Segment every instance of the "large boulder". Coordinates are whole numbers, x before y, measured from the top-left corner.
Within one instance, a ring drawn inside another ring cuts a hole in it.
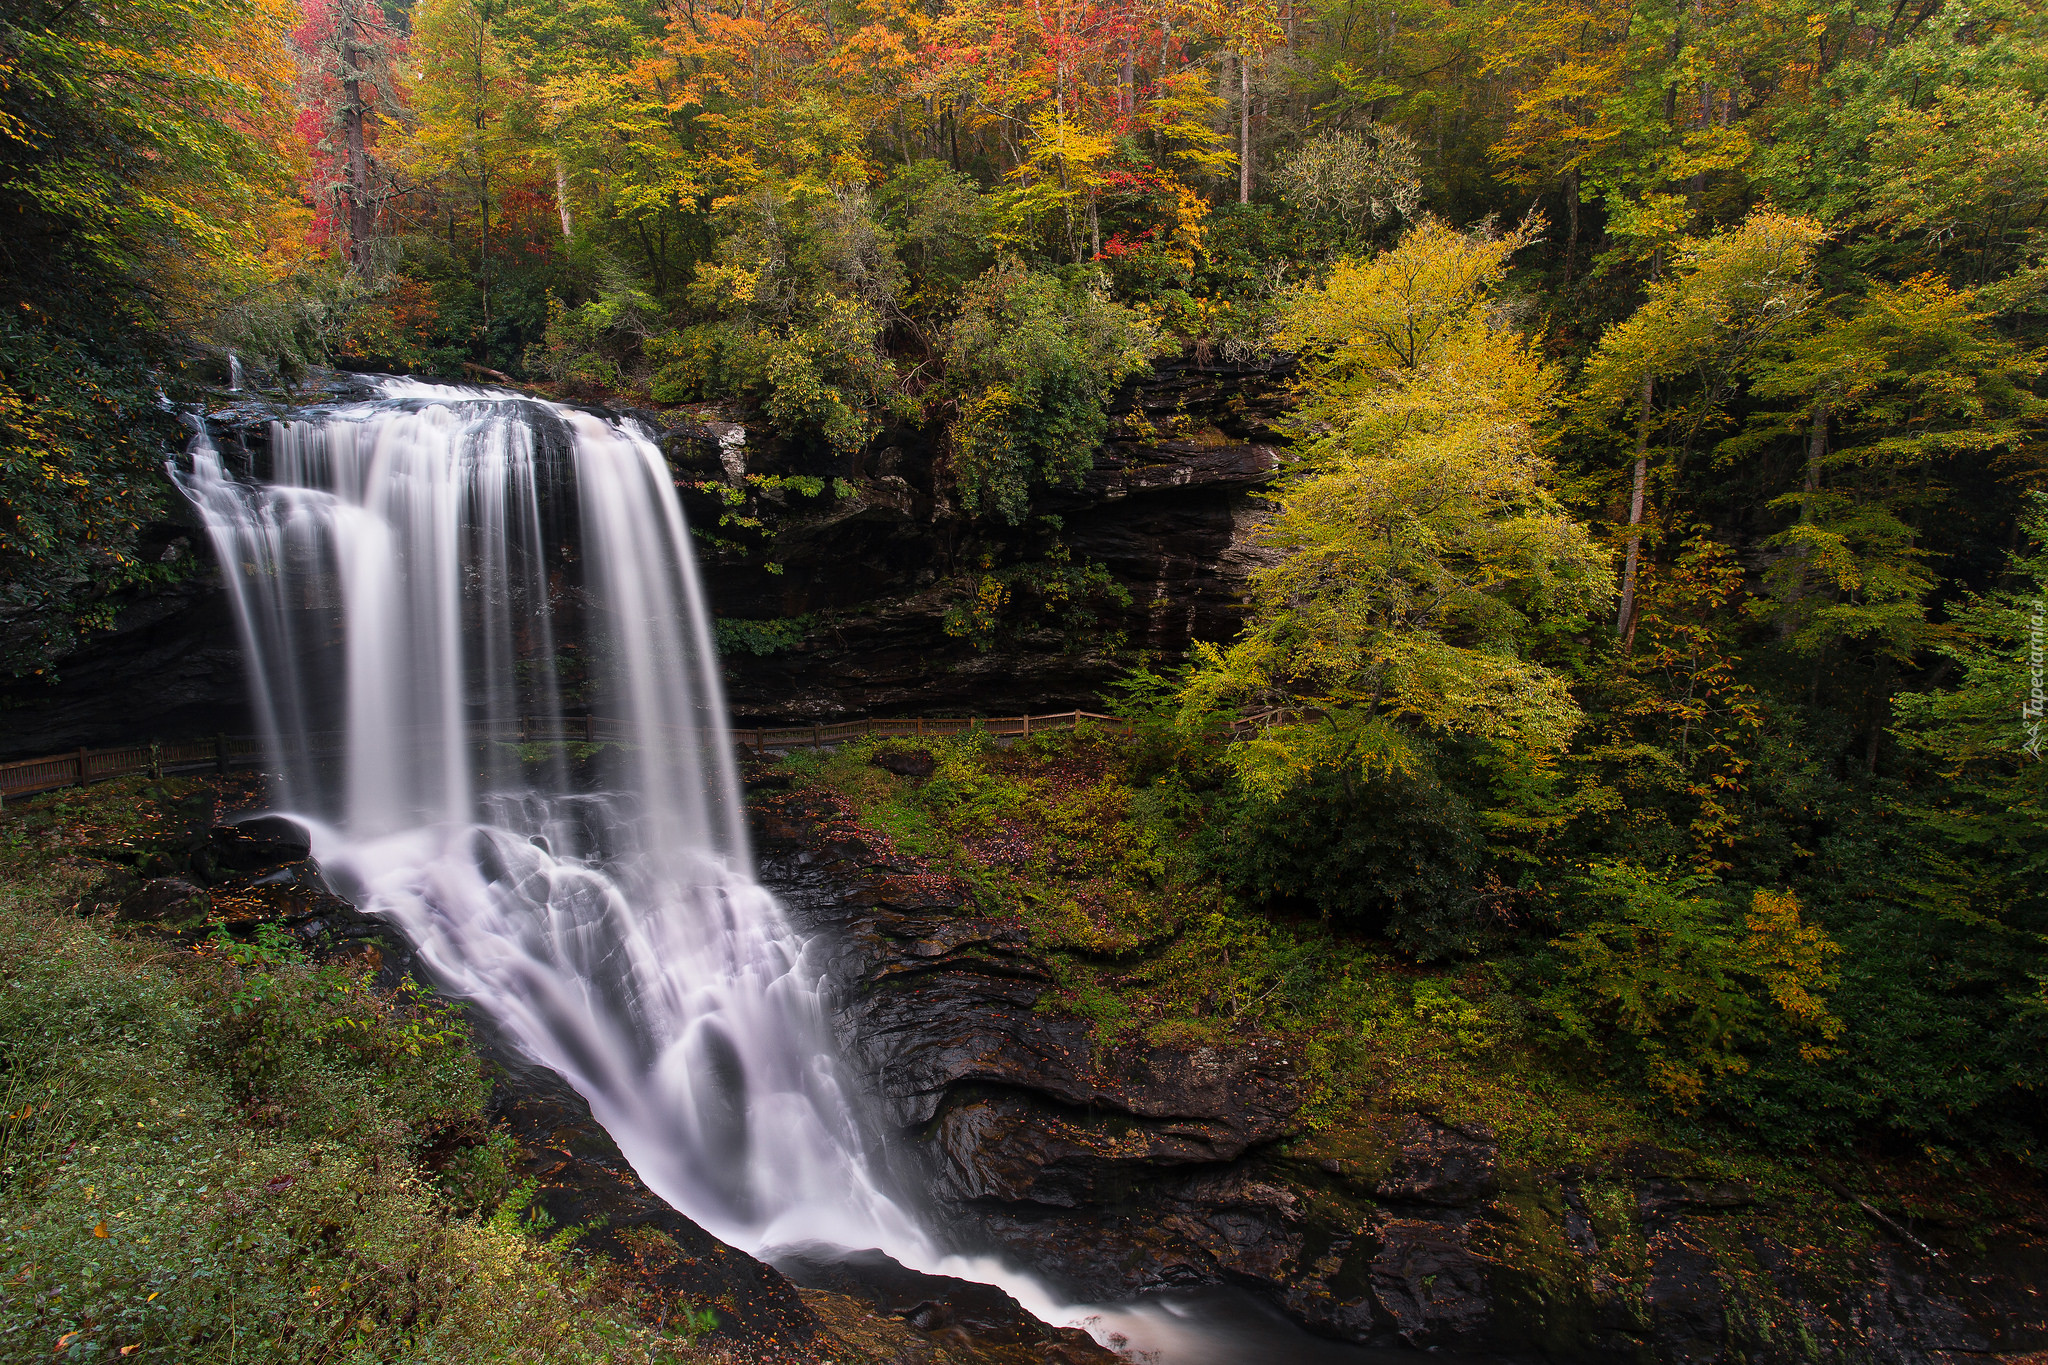
[[[261,872],[305,860],[311,854],[311,836],[304,826],[285,816],[263,815],[235,822],[216,825],[209,832],[207,852],[214,868],[225,872]]]
[[[120,902],[116,917],[123,922],[148,925],[178,932],[202,927],[213,910],[212,896],[207,889],[182,878],[164,877],[144,881]]]

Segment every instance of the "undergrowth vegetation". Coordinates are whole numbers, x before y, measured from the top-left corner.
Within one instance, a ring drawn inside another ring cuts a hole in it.
[[[485,1076],[458,1011],[410,987],[381,988],[368,958],[312,962],[292,937],[268,925],[246,942],[219,931],[197,943],[122,928],[90,911],[109,864],[80,857],[79,842],[115,840],[140,862],[160,854],[164,812],[194,801],[197,782],[119,783],[44,799],[9,814],[0,838],[0,1360],[578,1362],[696,1360],[688,1341],[664,1340],[636,1321],[607,1266],[580,1260],[510,1176],[510,1140],[487,1130]]]
[[[1660,1118],[1596,1075],[1555,1063],[1542,1008],[1500,963],[1418,964],[1391,943],[1321,919],[1303,904],[1261,899],[1257,877],[1232,860],[1246,834],[1228,804],[1170,781],[1146,781],[1147,752],[1102,728],[1002,745],[978,733],[939,741],[862,741],[828,754],[792,753],[782,767],[802,786],[830,793],[896,852],[960,879],[984,911],[1019,916],[1057,979],[1042,1007],[1087,1017],[1103,1043],[1228,1043],[1263,1034],[1285,1038],[1297,1049],[1311,1086],[1305,1120],[1314,1129],[1337,1130],[1369,1110],[1419,1106],[1496,1129],[1510,1158],[1537,1163],[1587,1159],[1653,1133]],[[936,764],[927,778],[898,776],[874,760],[910,749],[928,752]]]
[[[1859,1046],[1837,1008],[1845,951],[1788,891],[1730,886],[1706,875],[1662,876],[1630,863],[1598,863],[1542,886],[1503,884],[1513,846],[1481,845],[1460,802],[1427,776],[1320,793],[1328,809],[1251,802],[1215,758],[1138,704],[1129,735],[1103,727],[1003,744],[978,731],[949,739],[869,741],[781,760],[797,791],[823,797],[893,850],[963,884],[980,913],[1017,916],[1056,979],[1040,1007],[1090,1019],[1102,1044],[1222,1044],[1276,1037],[1299,1057],[1309,1092],[1302,1119],[1319,1149],[1390,1115],[1419,1111],[1492,1128],[1509,1163],[1537,1167],[1610,1159],[1642,1143],[1686,1149],[1768,1185],[1804,1187],[1803,1167],[1872,1159],[1870,1147],[1811,1142],[1758,1101],[1765,1077],[1801,1067],[1821,1078]],[[1909,1155],[1969,1166],[1969,1156],[1924,1146]]]

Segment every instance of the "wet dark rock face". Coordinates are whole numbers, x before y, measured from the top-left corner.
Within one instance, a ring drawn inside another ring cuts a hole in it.
[[[1094,1047],[1087,1023],[1034,1011],[1050,980],[1016,923],[978,913],[955,883],[892,859],[793,794],[762,803],[762,874],[816,939],[840,990],[840,1029],[901,1139],[918,1153],[942,1213],[968,1250],[1002,1250],[1075,1300],[1100,1301],[1176,1286],[1231,1285],[1251,1290],[1315,1333],[1359,1344],[1556,1361],[1787,1365],[1826,1361],[1960,1365],[2048,1348],[2048,1247],[2041,1227],[2017,1222],[1948,1245],[1912,1244],[1883,1229],[1816,1246],[1787,1235],[1757,1191],[1690,1171],[1684,1158],[1643,1147],[1598,1170],[1512,1170],[1492,1132],[1420,1113],[1371,1115],[1340,1140],[1299,1133],[1296,1062],[1280,1045],[1249,1038],[1240,1048]]]
[[[748,472],[848,478],[861,492],[820,511],[762,503],[770,542],[741,555],[715,544],[722,501],[684,490],[692,524],[715,534],[697,545],[707,593],[716,614],[747,621],[810,617],[802,642],[766,655],[730,651],[722,663],[736,723],[825,720],[867,715],[1040,713],[1091,706],[1136,649],[1177,657],[1192,639],[1226,639],[1239,625],[1244,576],[1261,554],[1249,543],[1264,511],[1248,494],[1272,478],[1280,456],[1272,424],[1283,404],[1284,374],[1161,360],[1151,376],[1126,386],[1114,406],[1112,438],[1079,489],[1045,493],[1036,508],[1062,519],[1061,538],[1074,565],[1101,564],[1132,598],[1128,609],[1100,602],[1101,620],[1082,636],[1045,621],[1018,624],[985,649],[947,634],[944,623],[986,551],[1007,563],[1044,554],[1044,532],[971,521],[949,502],[931,431],[903,431],[854,457],[776,439],[772,432],[657,413],[632,414],[659,433],[681,483],[742,480]],[[167,489],[165,521],[145,529],[139,553],[145,562],[190,567],[181,582],[124,596],[109,632],[92,636],[62,661],[56,679],[0,680],[0,759],[147,740],[254,732],[243,650],[209,539],[180,493]],[[261,471],[267,464],[268,423],[297,410],[248,398],[213,415],[209,429],[230,468]],[[308,398],[322,405],[370,396],[363,384],[338,375]],[[331,649],[338,634],[317,621],[305,637]]]
[[[793,1346],[810,1341],[818,1322],[791,1282],[777,1270],[720,1241],[666,1204],[643,1184],[581,1097],[552,1073],[526,1062],[500,1041],[486,1050],[497,1064],[490,1115],[518,1144],[517,1176],[537,1185],[536,1203],[561,1227],[584,1226],[592,1229],[578,1244],[636,1270],[645,1288],[674,1303],[715,1312],[718,1338],[751,1344]]]
[[[113,630],[88,641],[61,661],[57,679],[0,679],[0,759],[38,756],[84,747],[101,747],[136,741],[251,732],[254,723],[247,704],[244,659],[231,611],[207,547],[194,548],[204,537],[190,526],[159,526],[157,546],[144,543],[144,559],[155,559],[174,546],[181,555],[199,555],[195,577],[169,587],[132,595],[115,617]]]
[[[864,1305],[874,1317],[915,1331],[891,1333],[913,1346],[908,1352],[898,1348],[890,1354],[916,1356],[915,1343],[968,1350],[969,1358],[995,1365],[1112,1365],[1118,1358],[1077,1328],[1051,1328],[1025,1313],[1004,1291],[988,1285],[906,1269],[876,1250],[846,1254],[826,1247],[812,1251],[798,1250],[777,1258],[777,1268],[806,1290],[805,1301],[815,1306],[828,1321],[840,1317],[818,1298],[819,1294]],[[891,1358],[877,1351],[875,1359]]]
[[[1030,532],[970,521],[948,502],[935,451],[921,435],[846,459],[830,472],[854,480],[863,491],[857,499],[781,526],[768,553],[785,571],[768,576],[753,559],[701,551],[708,596],[721,616],[754,619],[818,614],[819,622],[796,647],[768,655],[728,654],[724,661],[728,701],[738,724],[892,714],[1020,714],[1093,706],[1135,650],[1176,658],[1195,639],[1227,639],[1239,628],[1245,577],[1263,555],[1251,542],[1265,510],[1249,493],[1273,479],[1281,456],[1273,424],[1285,402],[1285,374],[1158,361],[1151,376],[1127,386],[1112,409],[1112,436],[1078,489],[1041,492],[1033,508],[1061,519],[1060,538],[1075,565],[1101,564],[1132,598],[1127,609],[1097,603],[1102,618],[1086,638],[1070,638],[1049,622],[1003,635],[987,650],[946,633],[945,621],[981,548],[1009,546],[998,558],[1030,560],[1038,551]],[[819,472],[809,451],[795,456],[754,432],[745,456],[748,472]],[[1201,426],[1198,436],[1177,440],[1135,433],[1174,422]],[[712,466],[711,441],[697,440],[698,464]]]

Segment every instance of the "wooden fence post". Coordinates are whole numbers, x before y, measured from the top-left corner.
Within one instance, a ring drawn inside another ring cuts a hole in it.
[[[88,774],[88,750],[81,746],[77,751],[75,759],[77,770],[77,785],[82,786],[86,785]]]
[[[152,740],[149,745],[149,759],[148,776],[153,780],[162,780],[162,769],[160,745],[157,741]]]
[[[814,725],[813,730],[813,748],[822,748],[822,725]]]
[[[215,741],[216,770],[218,774],[226,774],[228,770],[228,741],[225,734],[216,734]]]
[[[596,738],[594,713],[587,713],[584,719],[584,737],[586,743],[596,743]]]
[[[1022,718],[1022,736],[1027,739],[1030,734],[1030,716],[1026,713]]]

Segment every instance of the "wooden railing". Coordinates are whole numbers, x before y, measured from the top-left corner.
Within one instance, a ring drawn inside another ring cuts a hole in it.
[[[263,743],[257,737],[220,735],[213,738],[90,749],[0,763],[0,800],[138,774],[154,777],[255,766],[265,759]],[[799,748],[828,748],[867,736],[902,738],[953,736],[978,730],[996,737],[1022,737],[1077,728],[1087,722],[1125,729],[1128,723],[1111,716],[1077,710],[1036,716],[943,718],[872,719],[803,726],[728,730],[734,744],[759,755]],[[637,739],[630,723],[607,717],[523,717],[515,725],[477,725],[471,729],[471,742],[481,744],[621,744]],[[307,758],[335,757],[347,751],[344,734],[332,732],[309,736]],[[678,731],[673,738],[680,743],[701,743],[708,731]]]
[[[940,718],[872,719],[810,726],[731,731],[735,743],[758,753],[804,747],[832,747],[854,738],[873,736],[891,738],[940,737],[963,734],[977,729],[994,736],[1019,737],[1077,728],[1086,721],[1126,729],[1129,723],[1115,717],[1076,710],[1045,715],[1004,718]]]
[[[0,799],[143,773],[155,777],[200,771],[226,772],[231,766],[246,766],[261,759],[262,743],[253,737],[224,735],[211,738],[124,746],[97,750],[83,748],[55,755],[0,763]]]

